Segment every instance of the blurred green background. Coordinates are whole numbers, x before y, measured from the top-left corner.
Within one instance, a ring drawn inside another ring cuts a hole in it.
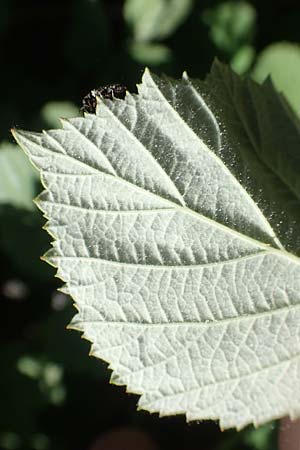
[[[276,449],[277,423],[269,424],[256,430],[250,427],[239,433],[233,431],[221,432],[214,422],[186,424],[183,417],[163,418],[136,411],[137,396],[125,394],[125,389],[108,384],[110,373],[105,364],[88,356],[89,344],[81,339],[79,333],[64,330],[74,312],[70,299],[55,290],[62,284],[54,276],[54,270],[38,259],[49,246],[50,238],[42,229],[44,221],[31,200],[41,189],[36,172],[13,142],[8,130],[13,126],[34,130],[59,126],[58,117],[77,116],[83,95],[93,88],[113,82],[125,83],[131,91],[139,81],[145,64],[158,73],[163,72],[178,78],[185,69],[192,77],[203,77],[208,71],[215,55],[229,64],[237,73],[250,75],[260,82],[271,74],[276,86],[285,93],[296,113],[300,113],[300,6],[298,0],[224,1],[192,0],[0,0],[0,55],[1,59],[0,142],[0,303],[1,328],[0,423],[0,449],[73,450],[87,450],[95,438],[108,430],[121,426],[132,426],[147,431],[163,450],[220,450],[247,449],[259,450]]]

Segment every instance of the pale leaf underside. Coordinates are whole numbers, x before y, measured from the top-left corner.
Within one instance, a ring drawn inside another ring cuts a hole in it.
[[[56,238],[45,258],[58,268],[58,274],[66,283],[65,289],[74,299],[79,310],[71,325],[81,330],[92,343],[92,354],[110,363],[113,382],[127,385],[128,391],[140,394],[139,407],[162,415],[185,413],[188,420],[219,419],[222,427],[241,427],[249,423],[257,424],[288,414],[295,418],[300,413],[300,392],[298,388],[300,371],[300,270],[298,241],[292,238],[298,234],[299,220],[299,158],[291,145],[286,156],[272,166],[266,125],[257,136],[258,113],[253,106],[260,100],[260,112],[263,106],[258,86],[250,85],[242,92],[245,86],[216,63],[212,77],[205,82],[194,82],[185,75],[182,81],[155,78],[146,70],[138,95],[127,95],[125,100],[100,101],[96,114],[63,122],[63,130],[53,130],[41,134],[16,131],[15,136],[40,171],[45,188],[37,203],[48,219],[47,230]],[[278,116],[291,114],[282,102]],[[292,124],[294,135],[298,134],[297,124]],[[289,235],[284,237],[282,221]],[[231,88],[236,96],[229,94]]]

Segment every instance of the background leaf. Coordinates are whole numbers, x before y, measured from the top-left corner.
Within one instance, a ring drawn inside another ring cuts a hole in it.
[[[69,102],[49,102],[44,105],[41,111],[41,115],[46,124],[50,127],[56,127],[60,125],[60,121],[59,120],[61,117],[66,118],[70,118],[75,116],[78,112],[78,108],[73,104]]]
[[[172,53],[168,47],[161,44],[155,44],[143,43],[135,42],[130,45],[130,52],[133,58],[143,64],[157,65],[168,62],[172,59]]]
[[[229,1],[227,2],[222,2],[213,8],[205,10],[203,13],[203,19],[206,24],[210,26],[210,31],[211,37],[216,46],[220,48],[229,54],[232,55],[243,46],[249,43],[253,39],[255,31],[256,12],[254,8],[250,3],[242,1],[237,2]]]
[[[283,92],[298,115],[300,114],[300,49],[299,45],[286,42],[275,43],[267,47],[259,56],[253,71],[253,78],[259,82],[263,82],[270,75],[276,87],[279,91]]]
[[[8,143],[3,143],[0,148],[0,247],[19,273],[23,273],[37,279],[48,279],[53,276],[52,270],[40,261],[41,252],[45,251],[49,245],[49,238],[42,232],[41,227],[43,222],[40,216],[35,209],[33,199],[40,188],[40,182],[38,176],[38,172],[33,168],[25,154],[16,146]],[[18,251],[12,251],[11,242],[16,245]]]
[[[185,413],[188,420],[219,419],[222,427],[242,427],[249,423],[259,424],[283,415],[297,415],[300,399],[297,388],[299,356],[300,282],[299,242],[299,125],[285,102],[269,83],[261,87],[250,81],[243,82],[228,69],[216,63],[206,81],[190,80],[186,74],[181,82],[157,78],[146,71],[138,95],[127,95],[125,100],[101,101],[95,115],[64,121],[64,130],[52,130],[42,134],[17,131],[14,135],[41,172],[45,189],[37,201],[49,220],[47,230],[57,239],[46,256],[47,261],[58,267],[58,274],[66,283],[65,291],[73,297],[79,310],[72,322],[92,343],[92,354],[109,362],[113,371],[112,380],[118,384],[126,384],[128,391],[140,394],[139,407],[164,415]]]
[[[191,9],[193,1],[191,0],[152,0],[150,4],[147,0],[126,0],[124,7],[124,15],[127,22],[133,29],[134,38],[138,41],[149,41],[155,39],[160,39],[165,38],[173,32],[175,28],[183,22]]]
[[[38,173],[32,166],[24,154],[17,146],[5,142],[0,145],[0,204],[11,204],[17,207],[22,207],[32,211],[34,207],[32,200],[36,191],[36,186],[38,183]]]

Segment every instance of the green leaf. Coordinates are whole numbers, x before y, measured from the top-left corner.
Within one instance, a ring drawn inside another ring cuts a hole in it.
[[[40,261],[40,255],[49,245],[49,238],[41,229],[42,221],[34,206],[33,199],[40,188],[40,182],[38,176],[38,172],[33,168],[25,154],[15,145],[3,142],[0,147],[0,246],[1,250],[13,264],[15,269],[21,274],[43,280],[48,279],[53,276],[52,270]],[[12,242],[14,245],[17,251],[12,251]]]
[[[151,3],[147,0],[126,0],[124,6],[124,16],[126,21],[133,31],[134,39],[143,42],[155,39],[162,39],[168,37],[185,19],[192,7],[193,1],[191,0],[151,0]]]
[[[252,40],[255,32],[256,15],[256,11],[250,3],[243,1],[236,2],[230,1],[225,1],[210,9],[205,10],[202,17],[204,22],[210,27],[210,35],[212,40],[216,46],[227,53],[232,56],[242,47],[249,44]]]
[[[48,220],[47,229],[55,239],[53,247],[46,255],[46,261],[58,267],[58,274],[66,283],[65,291],[73,297],[79,311],[70,325],[84,332],[84,336],[92,342],[92,354],[109,362],[114,383],[126,385],[128,391],[140,394],[139,407],[163,415],[184,413],[188,420],[219,419],[222,428],[242,427],[249,423],[259,424],[284,415],[297,416],[299,412],[300,292],[300,240],[299,125],[283,98],[276,93],[269,82],[260,87],[250,80],[242,81],[226,67],[216,62],[209,77],[203,82],[189,79],[185,73],[182,81],[156,77],[146,70],[137,95],[127,95],[125,100],[101,101],[96,114],[64,121],[64,129],[38,133],[15,131],[15,137],[40,171],[45,188],[38,201]]]
[[[154,44],[134,42],[129,46],[129,51],[133,59],[142,64],[157,65],[168,63],[172,60],[172,54],[171,50],[167,47],[163,45],[159,44]]]
[[[245,444],[249,446],[252,450],[264,450],[270,448],[270,443],[272,446],[271,448],[274,448],[275,442],[273,446],[272,443],[272,436],[273,438],[275,423],[262,426],[258,429],[247,429],[245,433],[244,440]]]
[[[28,209],[28,210],[33,209],[34,206],[32,201],[35,194],[36,185],[38,181],[38,173],[33,168],[24,154],[17,146],[4,142],[0,146],[0,205],[7,204]]]
[[[253,47],[251,46],[245,45],[238,50],[233,57],[230,62],[230,65],[233,70],[240,75],[246,73],[250,68],[253,61],[255,57],[255,51]]]
[[[271,44],[259,56],[253,71],[253,76],[256,81],[262,82],[270,75],[277,89],[283,92],[296,112],[300,115],[300,46],[298,45],[286,42]]]
[[[41,111],[41,116],[48,126],[52,127],[56,127],[60,125],[59,118],[62,117],[66,118],[70,118],[77,114],[78,109],[73,103],[69,102],[47,102],[43,107]]]

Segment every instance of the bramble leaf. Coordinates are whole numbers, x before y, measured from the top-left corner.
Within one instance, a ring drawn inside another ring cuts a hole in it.
[[[52,130],[41,134],[15,131],[15,137],[41,172],[45,189],[37,203],[48,219],[47,230],[56,238],[45,259],[58,268],[58,274],[66,283],[65,289],[74,299],[79,311],[70,325],[84,332],[84,336],[92,342],[92,354],[111,363],[113,383],[127,385],[128,391],[140,394],[139,407],[163,415],[185,413],[187,420],[218,419],[222,428],[240,428],[249,423],[259,424],[284,415],[298,416],[300,408],[299,380],[300,328],[300,181],[299,124],[283,98],[275,92],[270,82],[260,86],[249,80],[244,81],[217,61],[206,81],[191,80],[185,73],[181,82],[157,77],[146,70],[137,96],[128,94],[124,100],[99,100],[97,114],[63,121],[63,130]]]

